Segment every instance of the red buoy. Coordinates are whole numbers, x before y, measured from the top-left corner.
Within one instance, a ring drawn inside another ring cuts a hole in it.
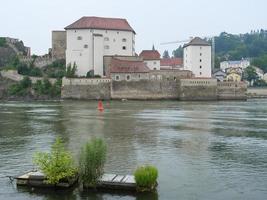
[[[98,103],[98,109],[99,111],[103,111],[104,109],[102,101],[100,100]]]

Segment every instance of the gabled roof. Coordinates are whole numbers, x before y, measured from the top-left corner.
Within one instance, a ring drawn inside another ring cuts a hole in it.
[[[199,37],[196,37],[194,38],[188,43],[183,46],[183,48],[190,46],[211,46],[211,44],[204,40]]]
[[[143,58],[143,60],[160,60],[160,56],[161,56],[159,52],[156,50],[143,50],[140,54],[139,56]]]
[[[150,70],[143,61],[131,61],[121,60],[114,58],[111,60],[110,69],[110,73],[148,73]]]
[[[164,58],[160,60],[160,66],[171,66],[176,67],[174,66],[182,65],[183,63],[183,59],[181,58]]]
[[[65,28],[66,30],[71,29],[96,29],[113,30],[130,31],[134,33],[136,33],[135,32],[131,26],[129,24],[126,19],[116,18],[107,18],[90,16],[88,17],[83,17],[66,27]]]

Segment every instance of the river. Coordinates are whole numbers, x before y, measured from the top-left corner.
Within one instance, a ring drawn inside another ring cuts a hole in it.
[[[267,198],[267,99],[243,101],[195,102],[161,101],[121,101],[104,102],[105,111],[101,112],[97,111],[97,102],[78,101],[44,102],[25,103],[21,102],[0,102],[0,199],[43,199],[47,200],[64,199],[91,199],[95,200],[110,199],[137,200],[205,199],[221,200],[230,199],[246,199],[261,200]],[[76,159],[80,148],[84,142],[94,136],[103,138],[109,146],[105,171],[109,173],[132,174],[138,165],[151,164],[158,168],[159,174],[157,193],[136,195],[132,194],[117,194],[82,192],[77,189],[66,192],[17,188],[14,182],[12,183],[5,176],[9,175],[14,176],[34,168],[32,161],[33,154],[37,151],[48,151],[57,136],[62,137],[66,146],[73,154]]]

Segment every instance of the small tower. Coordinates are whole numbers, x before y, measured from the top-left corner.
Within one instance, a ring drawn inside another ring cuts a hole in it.
[[[198,37],[195,37],[188,43],[184,45],[183,50],[183,54],[184,70],[188,70],[192,71],[196,78],[197,77],[203,77],[210,78],[211,76],[211,44],[210,44],[206,41]]]

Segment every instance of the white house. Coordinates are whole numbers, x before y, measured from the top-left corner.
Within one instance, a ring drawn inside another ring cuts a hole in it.
[[[90,17],[82,17],[82,18],[73,23],[65,28],[66,32],[67,43],[66,52],[66,64],[72,64],[76,63],[77,67],[77,76],[85,76],[89,71],[94,73],[94,75],[104,76],[103,63],[103,57],[106,56],[118,55],[125,56],[135,56],[135,32],[129,24],[126,19],[114,18]]]
[[[242,69],[242,71],[247,67],[250,65],[250,61],[249,61],[245,59],[241,59],[243,60],[235,61],[224,61],[220,63],[220,69],[226,72],[227,69],[232,68],[236,68],[234,69],[238,68]]]
[[[204,40],[198,37],[193,38],[189,43],[185,44],[183,48],[184,52],[183,54],[184,70],[188,70],[192,71],[196,78],[197,77],[211,77],[211,44],[210,44]]]
[[[139,56],[142,58],[145,63],[149,68],[151,70],[160,70],[160,59],[161,61],[160,56],[161,56],[159,52],[156,50],[143,50],[140,54]]]

